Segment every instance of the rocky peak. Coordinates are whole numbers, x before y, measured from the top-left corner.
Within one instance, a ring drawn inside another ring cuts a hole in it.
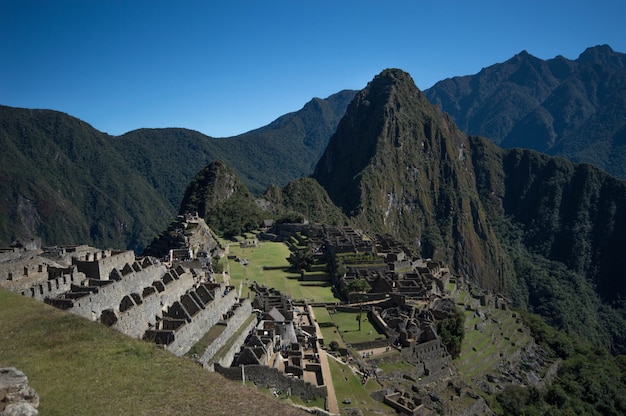
[[[205,217],[210,210],[223,203],[233,196],[236,192],[244,190],[247,194],[247,189],[243,186],[237,178],[232,169],[227,166],[223,161],[217,160],[212,162],[198,173],[189,185],[184,196],[179,213],[182,214],[192,211],[197,211],[201,217]]]
[[[407,73],[397,69],[388,69],[376,76],[352,101],[315,170],[314,176],[327,191],[332,200],[361,227],[393,235],[420,250],[422,255],[447,261],[475,276],[487,261],[482,257],[487,251],[477,247],[483,244],[495,244],[484,218],[484,214],[477,196],[467,137],[461,133],[448,116],[428,102]],[[442,249],[446,247],[457,247],[454,253]],[[489,271],[481,270],[482,277],[487,277]]]
[[[591,65],[598,64],[611,68],[617,69],[618,68],[624,68],[626,65],[626,54],[618,53],[613,50],[609,45],[603,44],[605,45],[599,45],[587,48],[583,53],[581,53],[576,61],[581,64]]]

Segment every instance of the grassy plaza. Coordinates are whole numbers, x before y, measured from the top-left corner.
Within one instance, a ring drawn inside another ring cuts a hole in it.
[[[305,300],[310,303],[315,302],[337,302],[341,300],[335,296],[331,281],[316,280],[304,281],[299,280],[300,274],[287,271],[290,265],[288,259],[291,254],[288,247],[283,242],[259,242],[256,247],[249,247],[243,248],[237,243],[230,243],[228,250],[228,255],[221,259],[222,266],[230,274],[230,284],[238,288],[242,283],[242,297],[247,296],[249,285],[255,281],[260,284],[272,287],[289,296],[294,300]],[[327,278],[326,273],[315,270],[314,274],[319,274],[321,279]]]

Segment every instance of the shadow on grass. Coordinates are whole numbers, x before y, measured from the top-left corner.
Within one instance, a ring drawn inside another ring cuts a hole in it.
[[[320,282],[303,282],[302,281],[301,286],[308,287],[329,287],[333,286],[332,283],[319,281]]]

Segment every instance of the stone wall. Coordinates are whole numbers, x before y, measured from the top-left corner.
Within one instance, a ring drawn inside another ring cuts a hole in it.
[[[112,282],[105,286],[98,287],[97,291],[86,296],[74,300],[74,305],[70,311],[76,314],[92,320],[98,320],[105,309],[118,309],[124,297],[133,293],[140,295],[144,288],[151,285],[155,280],[159,280],[166,272],[166,268],[162,265],[152,265],[122,276],[121,280]]]
[[[25,296],[29,296],[38,300],[43,300],[47,297],[55,297],[70,290],[72,284],[78,284],[85,279],[85,275],[77,271],[74,271],[68,274],[64,274],[58,277],[46,281],[39,284],[32,285],[27,289],[21,291],[20,293]]]
[[[304,400],[313,400],[318,397],[327,398],[327,390],[326,386],[315,386],[303,380],[289,376],[275,368],[271,368],[263,365],[249,365],[237,367],[223,367],[216,363],[214,366],[216,372],[221,374],[228,379],[240,381],[245,377],[245,382],[252,381],[255,385],[268,388],[273,387],[282,390],[291,389],[291,394],[300,396]]]
[[[252,313],[252,308],[251,303],[248,299],[244,299],[239,306],[234,311],[234,315],[227,321],[225,330],[207,347],[199,361],[206,369],[213,370],[212,364],[214,357],[216,362],[223,366],[229,366],[232,362],[236,353],[244,343],[250,331],[258,324],[256,319],[252,320],[241,332],[237,338],[232,343],[228,351],[220,357],[215,357],[215,355],[222,347],[228,343],[231,338],[242,326]]]
[[[390,346],[390,341],[387,339],[383,339],[379,340],[375,340],[356,343],[351,344],[352,348],[359,351],[363,351],[371,349],[384,348]]]
[[[23,372],[12,367],[0,368],[0,415],[14,415],[31,416],[38,415],[39,397],[35,390],[28,385],[28,379]]]
[[[231,290],[225,296],[219,295],[212,301],[205,305],[205,309],[201,310],[194,315],[191,321],[180,327],[176,330],[173,342],[167,345],[166,349],[173,353],[174,355],[181,356],[187,353],[191,347],[197,343],[206,332],[222,318],[222,314],[226,313],[235,303],[237,299],[236,290]]]
[[[111,252],[104,252],[90,253],[90,256],[87,261],[83,261],[75,259],[73,263],[77,266],[78,270],[86,274],[90,278],[105,280],[109,279],[110,272],[114,269],[122,270],[126,264],[133,264],[135,260],[135,255],[133,251],[115,251]]]
[[[119,304],[113,310],[116,316],[117,320],[111,327],[133,338],[141,338],[149,327],[155,327],[157,316],[161,316],[164,310],[178,300],[194,283],[194,277],[190,272],[186,272],[179,275],[175,275],[179,278],[164,278],[165,274],[159,281],[161,284],[155,282],[150,286],[143,288],[141,292],[142,301],[139,305],[130,297],[132,303],[131,307],[123,312],[119,311]],[[168,275],[175,276],[170,272]]]

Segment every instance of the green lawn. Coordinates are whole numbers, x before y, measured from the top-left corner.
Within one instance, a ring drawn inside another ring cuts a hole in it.
[[[247,286],[254,281],[260,284],[275,288],[283,293],[290,295],[295,300],[305,299],[310,302],[336,302],[340,300],[334,296],[332,283],[323,281],[298,281],[299,274],[286,271],[289,266],[288,260],[290,253],[289,249],[284,243],[266,242],[261,242],[257,248],[240,248],[238,244],[230,244],[228,257],[221,260],[227,263],[227,268],[230,272],[230,283],[238,288],[241,282],[243,282],[242,296],[246,296],[248,292]],[[246,259],[246,266],[231,257]],[[319,274],[324,277],[324,272],[318,271],[310,274]]]
[[[355,375],[347,365],[338,362],[332,358],[328,359],[338,403],[341,414],[350,408],[359,408],[363,415],[395,415],[396,413],[392,408],[371,398],[370,393],[383,389],[374,379],[370,379],[365,386],[362,384],[361,377]],[[351,400],[350,405],[342,402],[347,398]]]
[[[374,340],[379,337],[385,337],[384,334],[379,333],[369,320],[366,312],[362,312],[361,329],[359,331],[359,323],[357,319],[359,312],[334,312],[330,314],[330,317],[337,327],[346,344],[350,344]]]

